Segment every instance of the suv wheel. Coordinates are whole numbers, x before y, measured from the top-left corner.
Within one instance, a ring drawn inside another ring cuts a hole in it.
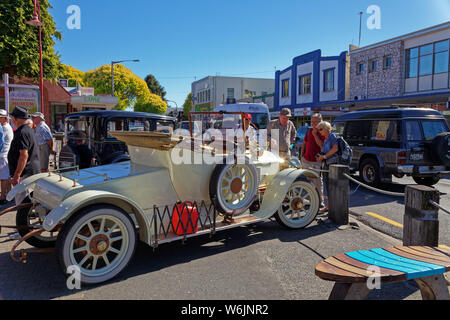
[[[441,178],[437,175],[433,175],[435,176],[427,177],[421,177],[413,176],[413,180],[418,184],[421,185],[432,186],[438,183],[440,179]]]
[[[377,161],[371,158],[367,158],[362,161],[362,162],[359,169],[359,173],[360,177],[364,183],[374,186],[378,186],[381,182],[380,177],[380,169],[379,165]]]

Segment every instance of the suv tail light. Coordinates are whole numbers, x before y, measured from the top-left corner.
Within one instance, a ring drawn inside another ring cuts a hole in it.
[[[400,151],[402,152],[397,152],[397,163],[398,165],[402,165],[406,164],[407,158],[407,156],[406,151]]]

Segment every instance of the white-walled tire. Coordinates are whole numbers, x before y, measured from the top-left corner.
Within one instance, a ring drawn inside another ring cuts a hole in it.
[[[118,207],[104,204],[100,205],[91,206],[81,211],[70,218],[63,226],[58,237],[56,245],[56,251],[58,259],[62,269],[65,274],[69,266],[77,266],[80,270],[81,282],[85,284],[95,284],[107,281],[118,275],[128,264],[131,260],[134,254],[137,242],[136,230],[133,222],[129,215]]]
[[[318,213],[320,204],[320,199],[317,191],[313,184],[306,181],[295,181],[290,187],[284,199],[275,216],[276,219],[281,225],[290,229],[300,229],[309,225],[314,219]]]

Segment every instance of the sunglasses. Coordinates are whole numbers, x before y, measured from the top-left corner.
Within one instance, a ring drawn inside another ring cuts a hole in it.
[[[319,129],[317,130],[319,131],[323,131],[325,129],[321,128]]]

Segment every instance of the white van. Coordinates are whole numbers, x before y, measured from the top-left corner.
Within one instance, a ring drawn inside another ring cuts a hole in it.
[[[223,111],[232,112],[241,112],[251,114],[252,118],[252,122],[260,129],[266,129],[270,120],[270,116],[269,109],[267,105],[262,103],[237,103],[235,104],[231,104],[218,106],[214,108],[214,112],[219,112]]]

